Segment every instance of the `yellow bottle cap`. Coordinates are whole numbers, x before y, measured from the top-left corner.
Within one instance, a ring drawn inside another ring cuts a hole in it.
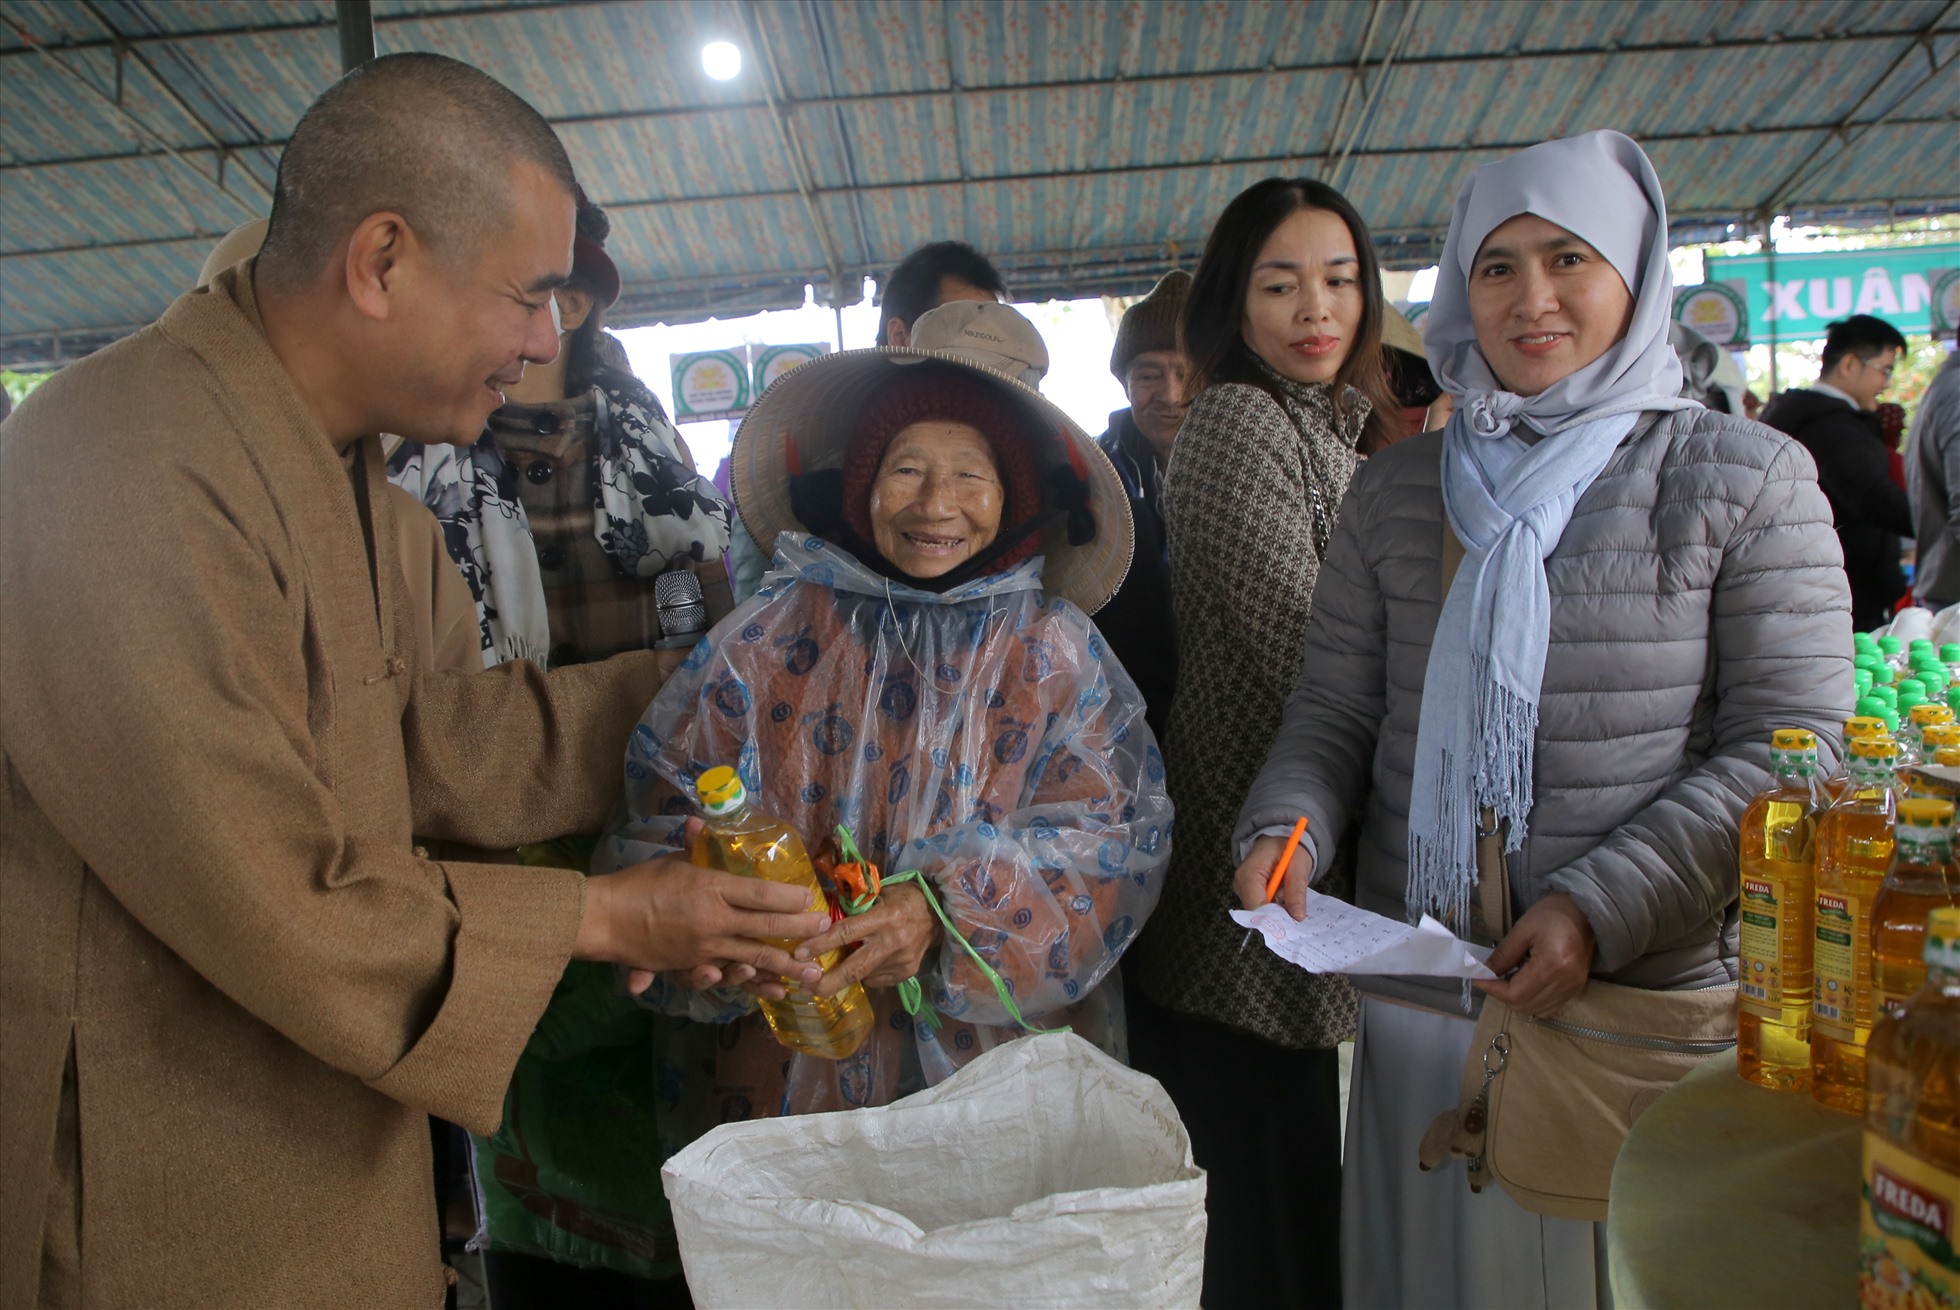
[[[712,812],[721,813],[741,803],[745,798],[745,790],[738,774],[733,768],[723,766],[706,770],[696,781],[696,793],[703,805]]]
[[[1896,760],[1898,753],[1898,742],[1881,731],[1877,733],[1860,736],[1851,740],[1847,748],[1850,756],[1864,760],[1883,760],[1888,762]]]
[[[1883,719],[1873,716],[1858,716],[1847,720],[1844,725],[1843,738],[1848,743],[1858,738],[1886,735],[1887,729]]]
[[[1947,767],[1960,767],[1960,745],[1947,745],[1939,747],[1934,753],[1933,763],[1938,766]]]
[[[1954,722],[1954,715],[1951,709],[1944,705],[1928,702],[1913,706],[1909,713],[1909,720],[1922,728],[1942,724],[1950,724]]]
[[[1799,729],[1782,729],[1774,731],[1772,739],[1772,748],[1777,750],[1796,751],[1811,750],[1815,748],[1815,734],[1809,730]]]
[[[1954,807],[1952,801],[1934,797],[1912,797],[1900,802],[1898,806],[1898,822],[1904,825],[1919,828],[1929,828],[1949,825],[1953,819]]]
[[[1940,722],[1926,726],[1922,733],[1922,742],[1928,750],[1935,750],[1950,746],[1960,746],[1960,723]]]
[[[1954,957],[1960,953],[1960,906],[1941,906],[1931,910],[1927,918],[1924,958],[1928,966],[1950,970],[1960,963]]]

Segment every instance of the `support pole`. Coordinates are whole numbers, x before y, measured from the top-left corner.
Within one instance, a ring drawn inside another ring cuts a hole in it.
[[[375,58],[376,50],[371,0],[335,0],[335,11],[342,71],[344,73]]]
[[[1767,255],[1766,278],[1773,285],[1776,278],[1776,248],[1773,229],[1775,213],[1766,209],[1763,214],[1763,238]],[[1769,321],[1769,387],[1772,398],[1780,389],[1778,358],[1779,327],[1773,316]],[[1774,305],[1774,292],[1772,292],[1772,305]]]

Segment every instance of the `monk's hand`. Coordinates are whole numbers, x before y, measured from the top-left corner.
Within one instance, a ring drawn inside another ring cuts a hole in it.
[[[703,965],[689,971],[670,974],[670,980],[675,986],[695,990],[738,987],[752,995],[763,999],[782,1000],[788,995],[781,975],[759,974],[753,966],[732,961],[721,961],[713,964]],[[628,987],[636,994],[651,982],[653,975],[649,972],[634,970],[629,973]]]
[[[1247,856],[1234,874],[1233,888],[1244,910],[1256,910],[1267,903],[1266,887],[1287,840],[1276,836],[1264,836],[1255,840]],[[1303,843],[1297,848],[1275,899],[1295,921],[1304,920],[1306,913],[1306,892],[1313,870],[1314,860]]]
[[[859,948],[823,975],[814,992],[820,999],[835,996],[855,981],[871,987],[892,987],[919,973],[927,953],[944,935],[921,890],[908,882],[885,887],[874,907],[863,914],[844,919],[798,946],[796,958],[811,961],[852,942],[859,943]]]
[[[587,879],[585,903],[572,957],[626,965],[628,990],[638,995],[660,971],[687,978],[690,985],[736,985],[755,977],[774,979],[790,977],[812,986],[822,973],[815,964],[797,960],[768,939],[798,941],[822,930],[828,916],[810,910],[808,890],[703,868],[672,854]],[[688,837],[697,829],[691,820]]]
[[[1541,898],[1514,925],[1486,962],[1500,977],[1496,981],[1477,980],[1476,988],[1528,1015],[1549,1015],[1585,990],[1596,947],[1596,935],[1581,909],[1568,893],[1554,893]]]

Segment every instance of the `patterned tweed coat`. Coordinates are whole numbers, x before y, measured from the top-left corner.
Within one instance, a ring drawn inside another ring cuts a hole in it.
[[[1243,933],[1226,916],[1237,904],[1230,883],[1239,858],[1231,837],[1236,817],[1276,734],[1302,658],[1314,586],[1348,484],[1361,460],[1355,449],[1370,406],[1350,389],[1337,420],[1328,386],[1298,384],[1267,373],[1271,391],[1247,384],[1212,385],[1191,406],[1167,471],[1163,502],[1172,568],[1172,588],[1181,674],[1170,716],[1166,756],[1178,830],[1162,901],[1138,944],[1145,993],[1173,1010],[1217,1021],[1291,1048],[1330,1047],[1352,1034],[1358,1002],[1345,978],[1311,976],[1257,946],[1240,952]]]

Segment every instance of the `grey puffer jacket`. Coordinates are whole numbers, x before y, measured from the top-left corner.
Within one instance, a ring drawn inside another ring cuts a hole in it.
[[[1571,894],[1598,936],[1593,976],[1655,990],[1695,989],[1734,982],[1739,816],[1768,779],[1768,737],[1778,727],[1813,729],[1828,763],[1853,700],[1849,598],[1838,542],[1809,454],[1798,443],[1751,421],[1694,409],[1644,416],[1582,498],[1547,566],[1552,608],[1528,841],[1509,863],[1515,916],[1551,891]],[[1440,608],[1440,434],[1422,434],[1373,457],[1355,477],[1317,587],[1303,665],[1276,740],[1234,829],[1240,850],[1260,831],[1308,814],[1321,852],[1332,851],[1352,806],[1368,788],[1354,899],[1365,908],[1403,919],[1409,798],[1424,675]],[[1362,988],[1450,1011],[1463,1009],[1462,988],[1439,980],[1365,979]]]

